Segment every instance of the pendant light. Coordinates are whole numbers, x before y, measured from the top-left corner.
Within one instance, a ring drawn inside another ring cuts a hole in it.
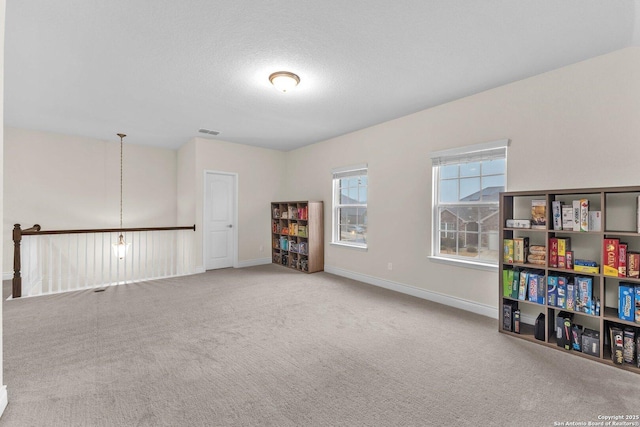
[[[124,237],[122,233],[123,223],[123,139],[127,135],[119,133],[116,135],[120,137],[120,234],[118,240],[118,242],[112,245],[114,255],[120,259],[124,259],[127,253],[130,243],[125,243]]]

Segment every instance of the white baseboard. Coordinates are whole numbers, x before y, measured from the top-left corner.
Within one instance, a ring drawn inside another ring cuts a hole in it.
[[[5,385],[4,385],[0,387],[0,417],[1,417],[8,403],[8,398],[7,389]]]
[[[254,259],[249,260],[239,261],[232,268],[242,268],[263,265],[270,264],[273,260],[269,257],[264,258]],[[195,266],[195,274],[203,273],[207,272],[203,266]]]
[[[3,272],[2,279],[3,281],[8,280],[12,280],[13,278],[13,272]]]
[[[252,260],[238,261],[236,268],[240,268],[256,266],[270,264],[273,260],[269,257],[265,258],[253,259]]]
[[[406,294],[427,300],[464,310],[492,318],[498,319],[499,310],[495,307],[439,293],[430,291],[424,289],[363,274],[335,267],[324,265],[325,272],[348,278],[376,286]]]

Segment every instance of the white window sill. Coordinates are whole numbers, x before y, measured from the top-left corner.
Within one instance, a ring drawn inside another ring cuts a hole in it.
[[[492,271],[497,272],[499,267],[495,264],[490,264],[479,262],[456,259],[434,256],[427,257],[432,261],[438,263],[467,268],[486,271]]]
[[[346,248],[353,249],[366,252],[368,250],[367,246],[360,246],[343,243],[335,242],[330,242],[330,245],[340,247]]]

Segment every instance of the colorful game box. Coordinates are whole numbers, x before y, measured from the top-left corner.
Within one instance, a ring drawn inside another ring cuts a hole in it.
[[[571,331],[572,325],[573,313],[562,311],[557,314],[555,325],[556,327],[556,335],[557,345],[568,350],[572,350],[572,336]]]
[[[534,273],[529,273],[528,276],[528,300],[531,302],[538,302],[538,297],[537,293],[538,287],[538,275]]]
[[[598,274],[599,272],[599,267],[597,266],[590,266],[574,264],[573,270],[576,272],[586,273],[591,274]]]
[[[571,330],[571,341],[572,349],[578,351],[582,351],[582,327],[579,325],[573,324]]]
[[[557,288],[556,307],[566,309],[567,299],[567,281],[566,277],[560,276],[558,278]]]
[[[537,299],[538,304],[544,305],[546,301],[545,288],[545,275],[543,274],[538,274],[537,276],[538,280],[537,281],[538,287],[537,291],[538,301]]]
[[[631,278],[640,278],[640,253],[631,252],[627,251],[627,276]]]
[[[519,287],[520,277],[520,272],[518,269],[514,269],[513,273],[512,294],[511,296],[514,300],[518,298]]]
[[[594,314],[594,310],[592,309],[593,291],[593,279],[590,277],[576,277],[575,279],[577,292],[576,305],[575,303],[576,311],[588,314]]]
[[[574,200],[572,201],[573,211],[573,231],[580,231],[580,200]]]
[[[618,312],[618,315],[620,319],[633,322],[635,321],[635,286],[629,283],[621,282],[619,285]]]
[[[618,277],[627,277],[627,254],[628,244],[620,242],[619,245],[619,249],[618,272]]]
[[[513,263],[522,263],[526,262],[528,254],[529,244],[529,237],[522,237],[520,238],[514,238],[513,241],[514,248],[513,251]]]
[[[609,238],[603,240],[603,275],[609,276],[618,277],[619,244],[619,239]]]
[[[531,205],[532,206],[531,211],[531,228],[536,229],[546,229],[547,222],[546,221],[547,217],[546,210],[546,200],[542,199],[540,200],[532,200]]]
[[[518,299],[521,300],[526,300],[527,292],[528,276],[528,272],[526,271],[521,271],[520,274],[520,280],[518,290]]]
[[[566,304],[566,309],[572,311],[576,311],[575,300],[576,293],[575,289],[575,285],[573,282],[569,281],[567,284],[566,299],[567,303]]]
[[[566,255],[567,251],[570,250],[570,238],[558,238],[558,268],[567,268]]]
[[[547,281],[547,298],[549,306],[557,306],[557,292],[558,276],[548,276]]]
[[[510,298],[512,293],[513,279],[513,270],[511,269],[507,269],[503,270],[503,295],[504,297],[508,297]]]
[[[504,239],[504,262],[507,263],[513,263],[514,261],[514,243],[513,239]]]
[[[562,230],[562,212],[561,201],[557,200],[553,200],[552,203],[553,230]]]
[[[585,232],[589,231],[589,199],[580,199],[580,231]]]
[[[636,323],[640,323],[640,285],[636,284],[634,290],[635,288],[635,321]]]
[[[576,259],[575,261],[575,265],[581,266],[585,266],[596,267],[597,265],[598,264],[594,261],[582,259]]]
[[[549,267],[553,268],[557,268],[558,266],[558,238],[549,238],[549,255],[548,257]]]
[[[629,328],[625,328],[623,332],[623,345],[624,349],[623,352],[623,358],[625,363],[632,364],[636,361],[636,355],[635,330]]]
[[[624,352],[623,335],[623,331],[615,326],[610,328],[610,338],[612,358],[613,362],[620,365],[624,363]]]

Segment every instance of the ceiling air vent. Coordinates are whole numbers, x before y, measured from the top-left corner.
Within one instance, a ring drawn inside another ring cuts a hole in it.
[[[219,135],[220,133],[219,131],[206,129],[204,128],[202,128],[198,130],[198,132],[213,135]]]

